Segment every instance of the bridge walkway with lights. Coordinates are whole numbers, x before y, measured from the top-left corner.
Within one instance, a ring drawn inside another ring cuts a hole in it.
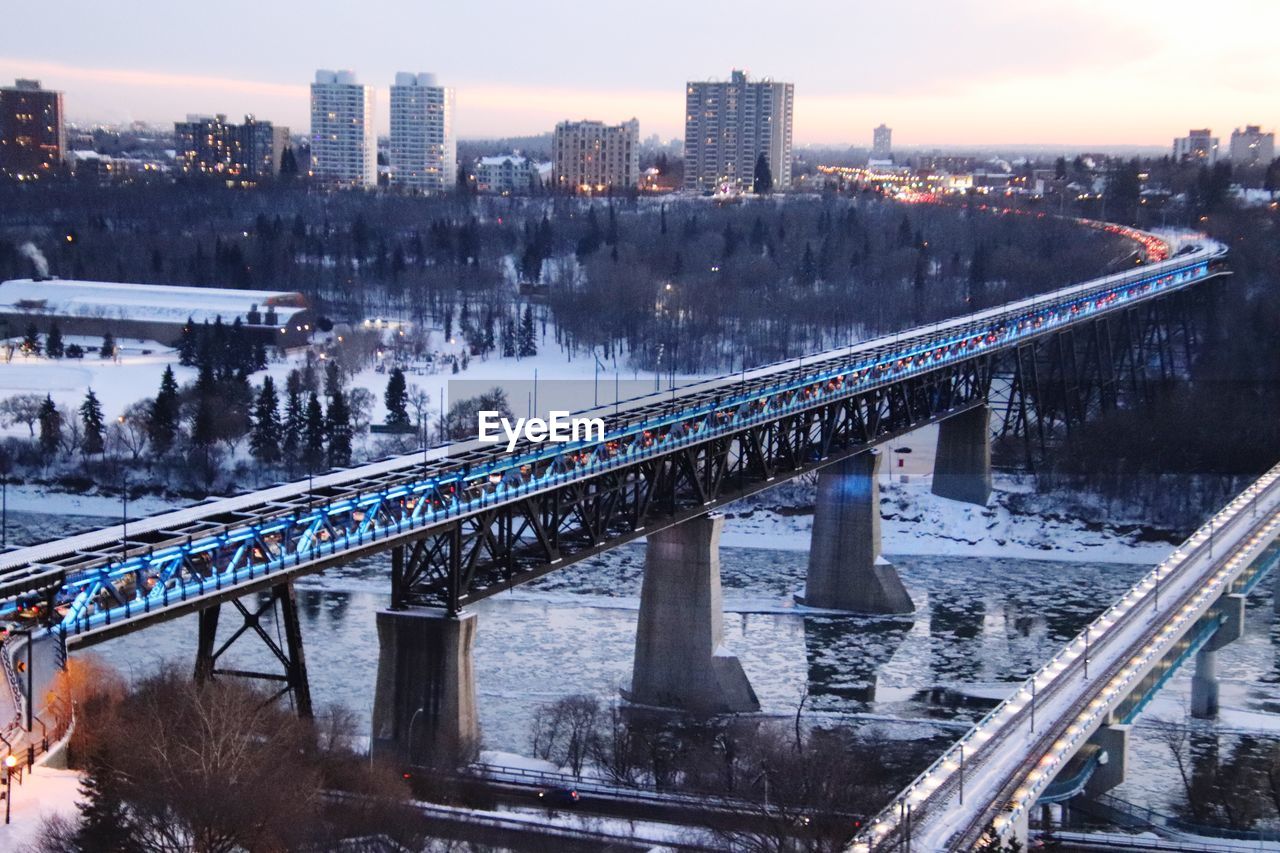
[[[1280,560],[1280,470],[1278,465],[1241,493],[1054,656],[931,765],[870,822],[850,846],[853,851],[970,850],[988,828],[1026,842],[1030,813],[1081,749],[1098,747],[1111,759],[1093,770],[1092,788],[1103,791],[1123,780],[1129,725],[1181,662],[1214,646],[1218,632],[1237,637],[1244,597]]]

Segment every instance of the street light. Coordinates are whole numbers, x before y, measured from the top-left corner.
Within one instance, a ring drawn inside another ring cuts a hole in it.
[[[10,823],[11,815],[12,791],[11,783],[13,774],[18,761],[16,757],[12,753],[4,758],[5,776],[5,786],[6,788],[5,797],[6,802],[5,821],[6,826]]]
[[[126,472],[122,477],[122,529],[121,544],[122,560],[127,556],[128,547],[127,542],[128,504],[128,478]]]

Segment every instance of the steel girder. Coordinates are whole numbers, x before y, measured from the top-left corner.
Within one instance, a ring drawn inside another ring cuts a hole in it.
[[[1202,336],[1200,329],[1211,296],[1199,289],[1173,293],[1077,324],[1002,352],[994,360],[992,389],[993,435],[1000,439],[1021,441],[1027,467],[1032,469],[1054,440],[1067,435],[1081,423],[1121,407],[1150,403],[1174,379],[1187,376],[1195,350]]]
[[[303,718],[311,718],[313,714],[294,585],[287,581],[276,585],[254,605],[240,598],[231,599],[231,603],[242,619],[240,626],[218,645],[217,638],[222,606],[219,602],[209,606],[199,612],[199,627],[194,677],[199,684],[221,676],[237,677],[268,681],[279,685],[278,691],[271,696],[272,700],[291,692],[296,713]],[[250,634],[257,637],[280,665],[280,672],[218,668],[218,660],[241,638]],[[263,616],[276,610],[283,641],[271,636],[262,625]]]
[[[393,608],[410,604],[443,607],[454,614],[467,604],[627,541],[632,540],[864,450],[881,441],[986,402],[989,387],[991,357],[983,356],[769,421],[745,427],[731,434],[689,444],[668,455],[643,460],[460,519],[419,538],[393,558]]]

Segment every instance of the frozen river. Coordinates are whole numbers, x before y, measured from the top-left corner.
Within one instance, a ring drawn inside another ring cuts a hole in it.
[[[791,716],[806,690],[805,715],[813,723],[858,727],[868,736],[921,741],[920,767],[928,764],[937,748],[923,741],[973,722],[1147,570],[1147,566],[958,556],[906,556],[894,559],[918,609],[912,617],[863,617],[806,612],[791,600],[804,583],[805,552],[722,547],[726,644],[741,660],[767,715]],[[611,701],[629,683],[644,550],[631,544],[474,605],[479,620],[474,657],[485,748],[528,753],[530,720],[537,705],[574,693],[592,693]],[[348,706],[367,729],[378,653],[373,616],[387,604],[389,559],[376,557],[302,580],[298,584],[303,633],[314,701]],[[1198,734],[1197,751],[1208,741],[1227,751],[1243,734],[1256,740],[1280,726],[1280,675],[1268,582],[1251,599],[1245,637],[1219,654],[1224,712],[1220,723],[1191,722]],[[1191,671],[1179,673],[1139,722],[1133,747],[1134,774],[1116,794],[1165,810],[1179,793],[1171,787],[1168,750],[1142,722],[1157,717],[1185,722]],[[194,663],[196,618],[187,617],[97,646],[94,650],[127,674],[142,675],[167,662]],[[10,513],[11,538],[31,541],[97,520]],[[245,639],[220,666],[271,666],[265,649]]]

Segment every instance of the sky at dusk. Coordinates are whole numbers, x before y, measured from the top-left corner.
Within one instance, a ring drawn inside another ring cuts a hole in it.
[[[1280,126],[1280,0],[1130,0],[918,0],[899,3],[654,0],[644,3],[487,0],[483,3],[370,0],[287,2],[224,0],[217,4],[176,4],[169,0],[135,0],[113,10],[85,0],[61,0],[57,4],[11,3],[0,39],[0,81],[30,76],[63,91],[69,120],[171,122],[189,113],[254,114],[304,132],[308,123],[308,86],[316,68],[349,68],[378,89],[377,124],[386,132],[388,87],[396,71],[432,71],[457,90],[457,131],[461,139],[544,133],[561,119],[640,120],[642,136],[682,137],[685,81],[725,78],[733,67],[796,84],[795,143],[869,145],[871,128],[883,121],[894,128],[894,145],[1058,144],[1077,147],[1125,144],[1164,145],[1191,127],[1209,126],[1223,139],[1244,123]]]

